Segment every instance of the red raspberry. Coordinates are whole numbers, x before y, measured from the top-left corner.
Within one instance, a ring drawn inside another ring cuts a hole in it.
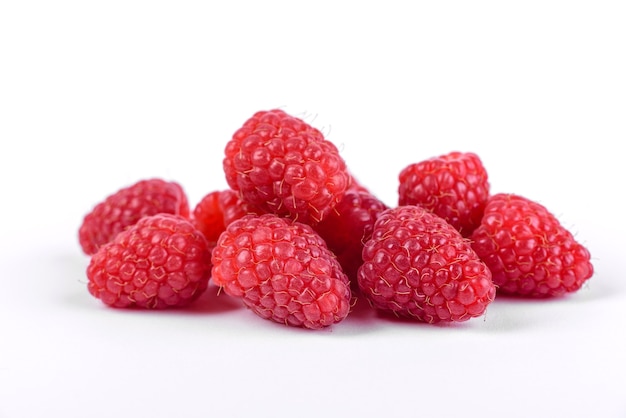
[[[588,250],[576,241],[573,236],[543,205],[518,195],[501,193],[493,195],[488,201],[481,224],[474,232],[471,237],[474,249],[492,271],[494,283],[499,287],[497,292],[530,297],[551,297],[577,291],[593,273],[593,268]]]
[[[240,197],[235,191],[228,189],[219,194],[219,204],[223,213],[224,223],[227,226],[235,220],[239,219],[248,214],[252,214],[259,215],[263,213],[263,211],[254,207],[243,200]]]
[[[265,214],[260,216],[248,215],[231,223],[220,237],[212,256],[212,280],[229,295],[242,298],[244,304],[260,317],[291,326],[318,329],[342,321],[350,310],[351,294],[348,280],[337,260],[320,236],[308,225],[286,219],[273,214]]]
[[[135,307],[150,309],[156,309],[185,306],[190,303],[206,290],[210,275],[210,253],[205,237],[189,221],[177,215],[165,214],[159,214],[143,218],[133,225],[120,233],[110,242],[100,247],[97,253],[93,255],[87,269],[88,289],[91,294],[107,305],[120,308]]]
[[[193,220],[195,225],[206,237],[211,247],[215,246],[220,234],[225,231],[227,225],[233,221],[242,217],[248,214],[258,214],[259,211],[251,208],[251,206],[241,200],[236,192],[230,189],[219,191],[214,191],[204,196],[194,209],[193,214]]]
[[[213,191],[203,197],[194,208],[192,220],[197,229],[203,234],[209,243],[210,247],[214,247],[220,235],[226,228],[224,221],[224,215],[219,204],[219,198],[222,192],[223,191]]]
[[[410,165],[403,169],[399,176],[399,205],[420,205],[449,222],[466,237],[479,225],[489,193],[489,186],[487,173],[479,157],[473,153],[451,152],[451,153]]]
[[[185,217],[189,217],[189,206],[186,194],[178,183],[170,182],[160,179],[146,179],[121,189],[96,205],[84,218],[79,230],[79,241],[84,254],[93,255],[99,247],[113,239],[116,235],[128,227],[134,224],[143,217],[160,213],[167,213],[179,215]]]
[[[446,221],[421,207],[409,205],[386,210],[379,215],[374,227],[371,239],[365,243],[363,251],[363,264],[358,271],[358,284],[362,292],[375,308],[428,323],[462,321],[482,315],[495,296],[495,289],[489,270],[472,249],[469,242]]]
[[[341,199],[350,182],[350,177],[345,164],[334,144],[326,140],[320,131],[312,127],[303,121],[280,110],[258,111],[236,132],[226,146],[223,166],[227,182],[232,189],[240,192],[242,199],[265,212],[292,218],[301,222],[311,224],[321,221]]]
[[[363,188],[354,189],[350,188],[336,207],[324,220],[314,227],[337,257],[344,271],[353,283],[352,290],[357,290],[356,281],[357,270],[362,263],[362,251],[364,243],[371,237],[372,229],[378,215],[389,207],[369,192],[365,192]]]

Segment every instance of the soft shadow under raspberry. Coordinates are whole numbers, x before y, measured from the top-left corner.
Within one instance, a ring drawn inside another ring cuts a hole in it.
[[[219,314],[241,309],[245,309],[244,305],[237,299],[227,295],[216,286],[210,285],[208,289],[195,301],[184,309],[178,309],[174,311],[183,314]]]

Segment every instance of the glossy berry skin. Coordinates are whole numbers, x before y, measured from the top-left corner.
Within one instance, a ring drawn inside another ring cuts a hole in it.
[[[363,251],[363,264],[358,271],[358,284],[362,292],[374,307],[382,311],[429,323],[465,321],[482,315],[495,296],[495,289],[489,270],[472,249],[469,242],[455,229],[443,219],[418,206],[407,205],[389,209],[381,213],[375,223],[371,239],[366,242]]]
[[[502,193],[494,195],[488,201],[481,224],[474,232],[471,237],[473,248],[489,267],[492,272],[494,282],[498,287],[498,293],[534,298],[547,297],[558,297],[578,290],[593,275],[593,267],[590,261],[590,253],[584,246],[577,242],[573,236],[546,207],[523,196]]]
[[[92,257],[87,269],[88,289],[91,294],[107,305],[118,308],[128,308],[161,309],[187,306],[206,290],[210,276],[210,252],[205,237],[193,225],[190,221],[179,216],[168,214],[158,214],[145,217],[119,234],[111,241],[101,247]]]
[[[230,189],[228,189],[221,192],[219,196],[219,205],[223,214],[224,224],[227,226],[235,220],[239,219],[246,215],[251,214],[259,215],[265,213],[260,209],[255,207],[243,200],[238,193]]]
[[[364,243],[370,238],[374,224],[379,214],[389,208],[386,204],[360,186],[350,188],[339,203],[327,217],[314,228],[322,237],[326,241],[327,245],[337,257],[344,271],[348,276],[353,285],[351,290],[357,290],[356,279],[358,269],[362,263],[362,251]]]
[[[220,235],[232,221],[239,219],[248,214],[257,214],[258,210],[252,209],[251,206],[241,200],[236,192],[230,189],[213,191],[203,197],[194,208],[192,217],[194,224],[206,237],[211,247],[215,246]]]
[[[240,298],[258,316],[284,325],[314,329],[319,329],[340,322],[348,315],[351,301],[351,293],[347,276],[343,272],[340,265],[323,240],[310,226],[271,214],[248,215],[231,223],[220,237],[212,256],[212,280],[229,295]]]
[[[275,214],[309,224],[313,224],[322,220],[342,198],[350,182],[350,177],[345,164],[334,144],[324,138],[321,132],[303,121],[280,110],[258,111],[238,129],[226,146],[223,167],[228,184],[234,190],[239,192],[242,199],[263,212]]]
[[[79,229],[79,242],[84,253],[88,255],[94,254],[99,247],[113,239],[116,235],[142,218],[148,216],[163,213],[175,214],[184,217],[189,217],[189,206],[186,194],[178,183],[156,178],[139,181],[112,194],[99,203],[85,216]]]
[[[202,232],[211,247],[214,247],[220,235],[226,228],[224,222],[224,216],[219,203],[219,198],[222,192],[223,191],[214,191],[205,195],[195,206],[192,213],[192,220],[196,228],[201,232]]]
[[[466,238],[479,225],[489,193],[490,187],[487,173],[479,157],[473,153],[465,153],[457,151],[409,165],[402,170],[399,176],[399,205],[419,205],[429,210],[449,222]]]

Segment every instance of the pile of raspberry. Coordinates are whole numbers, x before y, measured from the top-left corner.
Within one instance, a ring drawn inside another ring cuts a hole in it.
[[[491,193],[487,171],[476,153],[457,151],[414,163],[398,170],[398,205],[390,207],[357,181],[334,144],[310,124],[281,110],[259,111],[246,121],[225,145],[223,170],[229,189],[209,191],[192,209],[180,184],[158,178],[145,179],[110,194],[84,217],[78,236],[82,251],[91,257],[87,270],[89,293],[110,307],[151,309],[182,308],[194,302],[212,283],[221,289],[220,297],[237,298],[257,316],[288,326],[319,329],[341,322],[349,315],[358,297],[380,312],[427,323],[460,322],[482,316],[498,294],[530,298],[554,298],[578,291],[593,274],[589,251],[542,204],[517,194]]]

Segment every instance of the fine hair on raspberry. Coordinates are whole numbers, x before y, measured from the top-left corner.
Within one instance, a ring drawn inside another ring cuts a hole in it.
[[[271,214],[247,215],[231,223],[221,235],[212,255],[212,280],[230,296],[240,298],[247,307],[260,317],[285,325],[313,329],[320,329],[342,321],[348,315],[351,304],[351,293],[348,279],[336,258],[319,235],[308,225]]]
[[[374,307],[382,311],[428,323],[447,322],[460,322],[483,315],[488,305],[494,300],[495,290],[490,271],[472,249],[469,242],[453,227],[443,219],[419,206],[407,205],[388,209],[379,214],[374,226],[372,235],[363,248],[363,263],[358,272],[358,284],[361,291]]]
[[[145,217],[119,234],[111,241],[105,244],[93,255],[87,268],[88,290],[92,295],[111,307],[124,308],[162,309],[186,306],[195,300],[207,289],[211,268],[210,259],[211,255],[206,238],[190,221],[177,215],[167,214],[158,214]]]
[[[164,180],[160,178],[152,178],[142,180],[120,189],[100,202],[85,216],[79,229],[79,242],[84,253],[88,255],[94,254],[99,247],[113,239],[116,235],[142,218],[160,213],[166,213],[189,217],[190,210],[186,194],[182,187],[179,183]]]
[[[279,108],[273,110],[257,112],[236,131],[226,146],[223,167],[227,182],[231,188],[239,193],[243,201],[259,209],[260,213],[271,213],[291,218],[303,223],[314,224],[321,221],[341,199],[349,185],[351,177],[343,160],[336,146],[325,138],[321,132],[300,119],[288,114]]]

